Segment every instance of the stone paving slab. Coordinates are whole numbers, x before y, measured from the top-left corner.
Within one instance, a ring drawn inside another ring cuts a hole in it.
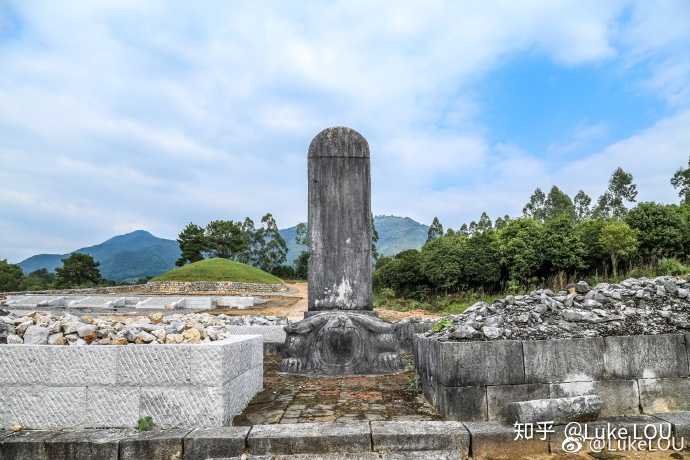
[[[0,439],[0,457],[4,460],[48,460],[46,449],[46,441],[56,436],[59,432],[51,431],[24,431],[15,433]]]
[[[138,433],[119,441],[119,460],[139,460],[144,459],[153,460],[182,459],[183,453],[183,438],[192,430],[188,429],[173,429],[162,431],[150,431]]]
[[[133,430],[109,429],[111,430],[85,430],[61,433],[45,441],[45,449],[47,456],[50,460],[68,460],[90,458],[96,458],[106,460],[118,460],[119,456],[119,441],[133,435]]]
[[[671,424],[673,428],[673,433],[676,438],[683,438],[685,441],[685,445],[690,448],[690,412],[686,411],[681,412],[661,413],[654,414],[655,417]]]
[[[225,457],[236,457],[241,455],[245,448],[245,441],[251,428],[249,427],[218,427],[216,428],[200,428],[193,431],[184,438],[184,460],[192,460]]]
[[[373,421],[371,425],[372,440],[373,450],[384,452],[407,451],[453,451],[466,458],[469,454],[470,434],[462,423],[449,421],[422,421],[416,422],[394,421],[385,421],[381,422]]]
[[[470,433],[472,458],[476,460],[480,459],[503,460],[511,460],[549,454],[549,444],[548,437],[544,440],[538,439],[525,439],[515,440],[515,433],[513,425],[503,424],[499,422],[464,422],[465,426]]]
[[[290,454],[313,453],[339,453],[348,452],[352,453],[365,452],[371,450],[371,436],[369,424],[365,422],[358,423],[309,423],[253,426],[247,440],[247,445],[251,454]]]

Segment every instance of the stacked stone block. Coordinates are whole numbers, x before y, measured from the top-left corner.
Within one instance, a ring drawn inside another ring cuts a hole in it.
[[[199,344],[66,347],[60,346],[3,345],[0,350],[0,423],[4,428],[17,423],[26,428],[37,429],[88,427],[134,427],[140,417],[149,416],[160,426],[228,426],[235,415],[239,414],[255,394],[262,390],[263,374],[263,346],[261,336],[235,336],[222,341]]]
[[[442,342],[418,334],[415,344],[417,368],[424,393],[444,417],[454,420],[481,421],[503,421],[507,419],[506,406],[512,402],[596,394],[603,400],[601,416],[637,415],[690,410],[690,371],[688,363],[690,335],[668,334],[662,335],[617,336],[535,341],[504,341]]]

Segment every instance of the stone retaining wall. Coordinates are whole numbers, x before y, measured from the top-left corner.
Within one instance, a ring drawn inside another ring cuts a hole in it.
[[[418,373],[424,393],[441,414],[448,419],[472,421],[497,421],[506,420],[505,408],[510,402],[598,393],[603,401],[602,416],[648,414],[690,410],[690,377],[689,360],[690,335],[658,335],[617,336],[537,341],[496,341],[444,342],[418,335],[415,342],[415,354]]]
[[[263,349],[261,337],[243,335],[221,341],[201,344],[161,345],[91,346],[74,347],[39,345],[0,345],[0,425],[6,428],[16,423],[30,429],[44,429],[90,427],[134,427],[140,417],[151,416],[156,424],[163,427],[186,426],[221,426],[230,424],[234,416],[240,413],[255,394],[263,389]]]
[[[41,294],[48,295],[71,294],[87,295],[100,294],[132,294],[155,295],[226,295],[237,296],[257,294],[271,295],[288,293],[289,287],[282,283],[273,284],[228,282],[195,281],[191,282],[173,281],[152,281],[145,284],[73,289],[1,293],[5,295]]]

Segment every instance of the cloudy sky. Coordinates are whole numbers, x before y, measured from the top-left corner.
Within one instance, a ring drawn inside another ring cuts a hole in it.
[[[436,214],[446,226],[458,227],[486,210],[491,215],[518,214],[534,188],[557,184],[572,196],[581,188],[597,199],[614,168],[620,165],[634,174],[642,200],[678,201],[668,179],[690,156],[690,1],[594,1],[359,2],[261,2],[137,0],[73,1],[1,0],[0,5],[0,257],[16,262],[38,252],[66,252],[138,228],[171,238],[190,220],[204,225],[209,219],[254,217],[272,211],[282,228],[306,219],[306,149],[313,135],[332,124],[354,127],[369,140],[372,152],[374,213],[410,216],[427,224]]]

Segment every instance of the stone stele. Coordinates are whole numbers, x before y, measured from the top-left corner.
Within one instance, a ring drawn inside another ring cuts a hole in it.
[[[373,313],[372,298],[372,230],[370,165],[369,148],[366,139],[354,130],[342,127],[324,129],[311,142],[308,155],[308,223],[311,254],[308,275],[308,310],[304,320],[286,326],[287,333],[281,370],[285,372],[324,375],[373,374],[399,371],[404,366],[398,352],[399,346],[393,324],[381,320]]]

